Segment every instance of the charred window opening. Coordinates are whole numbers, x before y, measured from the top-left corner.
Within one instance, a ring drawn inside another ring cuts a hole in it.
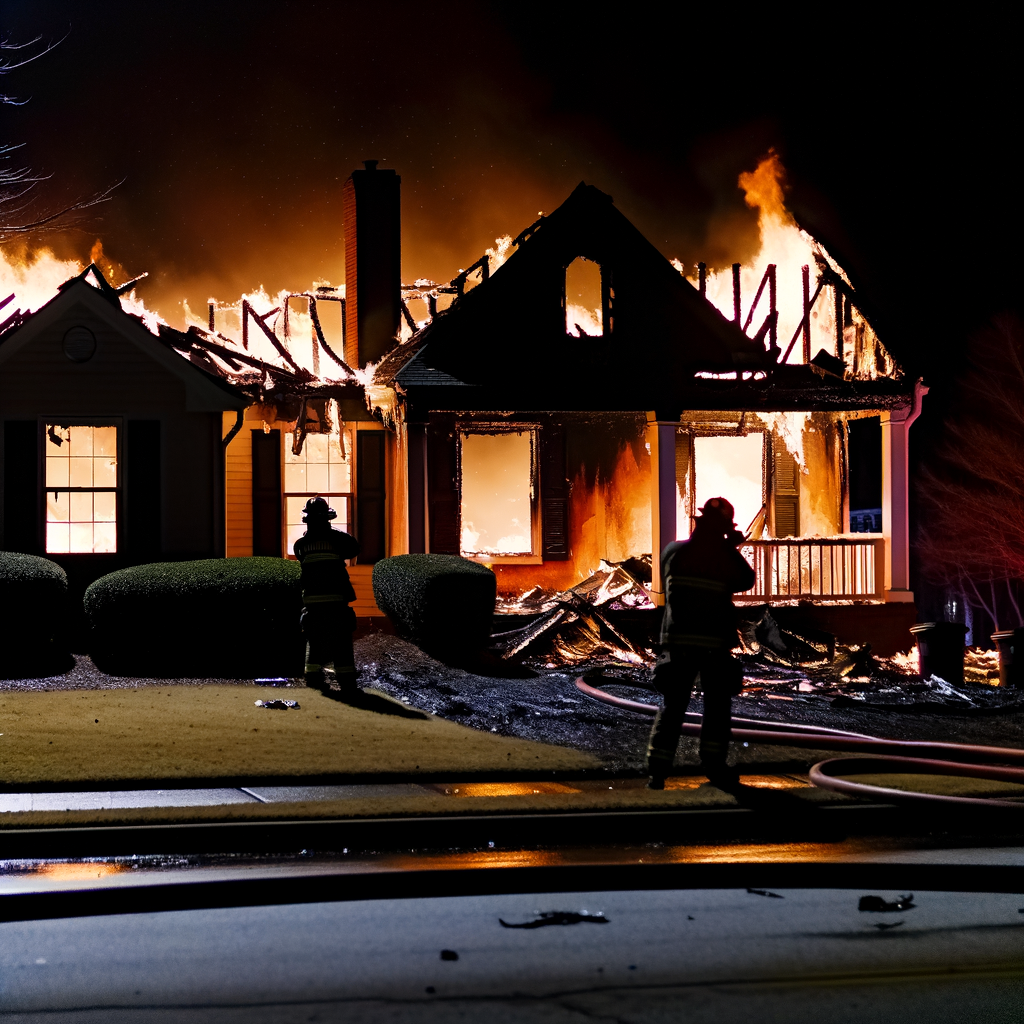
[[[540,536],[537,503],[537,462],[538,432],[536,428],[518,428],[500,430],[462,431],[459,435],[459,464],[461,548],[462,556],[490,561],[540,561]]]
[[[46,423],[45,427],[46,553],[116,553],[119,486],[118,469],[118,428],[109,424],[70,424]]]
[[[759,527],[763,527],[764,491],[764,432],[754,431],[744,435],[700,436],[693,438],[693,502],[695,509],[699,509],[712,497],[725,496],[734,505],[737,528],[744,532],[759,533]]]
[[[563,298],[566,333],[573,337],[602,337],[611,330],[611,304],[613,297],[611,282],[600,264],[583,257],[578,257],[566,268]]]
[[[352,507],[353,489],[352,460],[353,446],[350,426],[339,433],[309,433],[305,437],[300,454],[294,454],[294,433],[286,433],[284,437],[284,493],[286,548],[287,555],[294,556],[293,543],[306,531],[302,521],[302,510],[307,500],[317,495],[323,496],[337,513],[337,519],[331,523],[337,529],[352,533]]]
[[[881,422],[878,416],[865,418],[849,422],[849,485],[850,533],[882,533],[882,445]]]

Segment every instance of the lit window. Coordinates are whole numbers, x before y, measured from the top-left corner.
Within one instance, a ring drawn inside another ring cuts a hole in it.
[[[764,503],[763,490],[764,433],[752,432],[744,436],[720,436],[698,437],[694,439],[695,485],[695,508],[700,509],[706,501],[714,497],[724,497],[734,506],[736,526],[745,533],[755,527]]]
[[[484,433],[461,433],[460,438],[461,529],[461,548],[463,556],[496,559],[539,554],[538,519],[536,512],[536,430],[528,429],[517,432]]]
[[[287,432],[284,437],[284,493],[287,555],[294,554],[294,542],[305,533],[306,527],[302,522],[302,511],[307,500],[316,495],[323,497],[337,513],[337,518],[332,523],[332,527],[350,533],[351,518],[353,438],[351,428],[346,428],[342,434],[306,434],[300,455],[292,454],[294,435]]]
[[[604,302],[602,292],[602,270],[601,265],[579,256],[566,268],[565,283],[565,317],[567,334],[576,337],[601,337],[604,333]]]
[[[45,434],[46,553],[114,553],[117,549],[117,427],[109,426],[47,424]]]

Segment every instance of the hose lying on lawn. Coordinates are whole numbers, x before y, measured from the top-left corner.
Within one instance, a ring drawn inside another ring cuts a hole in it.
[[[733,718],[732,738],[740,741],[815,749],[826,748],[875,755],[867,757],[830,759],[814,764],[809,773],[810,782],[817,787],[853,795],[893,800],[1005,809],[1024,811],[1024,804],[1012,800],[949,796],[901,790],[852,781],[839,776],[863,774],[913,774],[958,776],[1024,784],[1024,768],[1005,767],[1007,763],[1024,765],[1024,749],[928,741],[889,740],[857,733],[817,726],[739,718]],[[576,680],[576,687],[587,696],[613,706],[653,716],[658,710],[657,706],[618,697],[588,683],[582,677]],[[682,729],[684,735],[699,735],[701,715],[687,713]]]

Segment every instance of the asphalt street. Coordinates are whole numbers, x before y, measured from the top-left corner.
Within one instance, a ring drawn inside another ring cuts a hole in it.
[[[764,1021],[1018,1021],[1024,996],[1024,897],[1008,894],[922,892],[911,894],[834,889],[726,890],[713,889],[478,896],[358,901],[0,923],[0,1012],[15,1021],[422,1021],[463,1020],[572,1022],[595,1019],[636,1022],[757,1020]],[[864,894],[906,907],[885,912],[859,910]]]

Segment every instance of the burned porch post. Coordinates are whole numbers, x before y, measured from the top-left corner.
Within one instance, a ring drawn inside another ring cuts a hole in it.
[[[882,530],[885,541],[884,593],[886,602],[911,602],[915,599],[910,587],[909,568],[909,429],[920,414],[923,398],[929,390],[919,379],[915,384],[912,400],[909,405],[891,409],[881,413],[882,449]]]
[[[676,513],[677,493],[676,470],[676,438],[680,417],[677,410],[674,419],[668,410],[659,409],[647,411],[647,443],[650,449],[651,465],[652,567],[651,596],[656,605],[664,606],[665,597],[660,568],[660,554],[666,545],[676,540],[677,532]]]

